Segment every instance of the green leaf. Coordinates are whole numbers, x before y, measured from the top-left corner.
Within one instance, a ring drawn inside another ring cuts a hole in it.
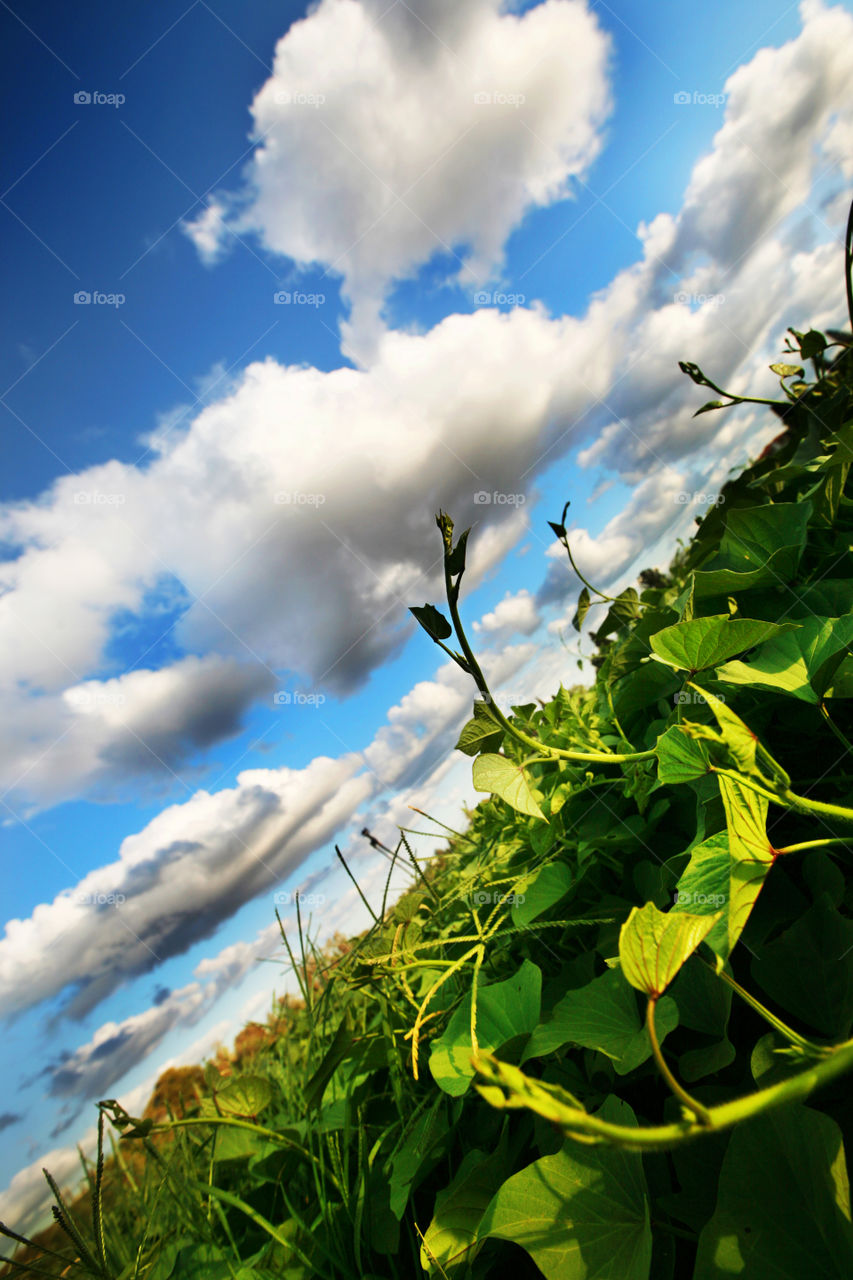
[[[527,1251],[546,1280],[601,1280],[611,1276],[620,1280],[649,1280],[652,1243],[646,1182],[642,1162],[630,1152],[604,1147],[582,1147],[569,1138],[557,1154],[543,1157],[508,1179],[496,1194],[481,1222],[478,1237],[495,1236],[516,1243]],[[637,1119],[628,1104],[610,1096],[597,1114],[604,1120],[635,1127]]]
[[[693,1280],[718,1280],[737,1275],[749,1280],[847,1280],[853,1273],[853,1230],[850,1219],[850,1196],[844,1147],[839,1126],[827,1116],[799,1104],[776,1110],[734,1128],[724,1159],[719,1180],[716,1210],[700,1237]]]
[[[801,355],[804,360],[813,359],[815,355],[821,354],[827,346],[827,342],[825,336],[820,332],[815,330],[811,330],[800,339],[800,347]]]
[[[495,1194],[508,1175],[510,1167],[506,1145],[503,1139],[497,1150],[489,1156],[476,1149],[466,1153],[449,1187],[437,1193],[433,1218],[426,1232],[421,1246],[420,1261],[424,1270],[432,1275],[450,1274],[453,1269],[471,1260],[471,1249],[477,1242],[479,1223]]]
[[[721,539],[718,556],[704,570],[695,572],[695,599],[718,595],[737,594],[767,582],[776,585],[787,583],[796,573],[806,542],[812,509],[810,501],[801,501],[794,503],[770,503],[756,507],[731,509],[727,512],[725,530]]]
[[[724,407],[730,407],[731,402],[717,399],[706,402],[701,408],[694,412],[693,417],[699,416],[705,413]]]
[[[410,611],[431,638],[435,640],[444,640],[452,635],[452,629],[451,625],[440,611],[430,604],[419,607],[410,607]]]
[[[725,703],[724,699],[694,686],[712,711],[720,728],[720,739],[729,752],[739,771],[755,777],[767,786],[768,780],[761,766],[770,774],[770,786],[775,783],[789,789],[791,778],[778,762],[774,759],[745,722]],[[691,724],[682,727],[695,736],[709,736],[711,732],[703,726]]]
[[[523,928],[563,899],[574,883],[574,877],[569,867],[564,862],[555,862],[540,868],[516,883],[513,890],[518,900],[512,905],[511,913],[512,923]],[[550,828],[536,827],[536,831],[546,831]]]
[[[228,1126],[219,1126],[216,1131],[216,1138],[211,1159],[217,1163],[238,1159],[257,1158],[262,1159],[275,1152],[281,1152],[281,1148],[263,1139],[258,1134],[246,1129]]]
[[[693,599],[695,583],[694,573],[690,572],[685,586],[672,602],[671,607],[679,616],[681,621],[692,621],[694,614],[694,603]]]
[[[475,756],[481,752],[492,752],[500,747],[505,731],[493,718],[486,703],[478,700],[474,702],[473,709],[474,713],[473,718],[464,725],[455,748],[470,756]]]
[[[467,541],[471,529],[467,529],[460,536],[456,545],[447,557],[447,566],[449,574],[454,577],[462,573],[465,569]]]
[[[662,913],[653,903],[648,903],[642,908],[634,908],[620,931],[619,942],[619,957],[623,973],[632,986],[653,998],[659,997],[676,975],[681,967],[708,934],[721,913],[710,916],[677,912]]]
[[[767,800],[742,783],[722,776],[719,783],[727,820],[727,828],[730,857],[729,872],[728,933],[727,948],[724,959],[730,954],[742,932],[775,858],[775,852],[766,834]]]
[[[729,955],[728,910],[730,891],[730,866],[731,860],[727,830],[715,834],[693,848],[690,859],[676,886],[674,912],[688,912],[694,915],[716,916],[722,909],[725,914],[713,926],[704,941],[720,957],[725,958]]]
[[[602,640],[611,634],[628,625],[639,617],[640,611],[639,598],[635,588],[628,588],[618,596],[611,605],[605,618],[595,634],[596,642],[600,644]]]
[[[578,601],[577,608],[572,620],[572,625],[574,629],[580,632],[590,607],[590,596],[588,588],[584,587],[581,592]]]
[[[171,1275],[174,1280],[230,1280],[235,1273],[226,1254],[215,1245],[206,1243],[195,1243],[182,1248],[178,1254]]]
[[[670,727],[658,740],[656,747],[658,762],[658,777],[662,784],[673,784],[686,783],[709,773],[710,758],[708,750],[703,741],[690,737],[679,725]]]
[[[669,626],[650,638],[651,648],[661,661],[673,667],[693,673],[716,666],[733,656],[797,626],[793,623],[777,624],[749,619],[731,618],[727,614],[699,618]]]
[[[421,1112],[415,1121],[403,1136],[389,1159],[390,1209],[399,1221],[403,1215],[411,1193],[441,1157],[444,1151],[449,1127],[447,1119],[444,1096],[437,1096],[430,1107]]]
[[[671,987],[669,994],[677,1003],[679,1012],[679,1025],[709,1036],[719,1037],[725,1035],[729,1020],[732,1002],[732,990],[698,955],[694,955],[683,967]]]
[[[718,968],[727,959],[739,939],[774,859],[774,852],[766,834],[767,801],[745,785],[722,777],[719,781],[728,829],[712,836],[692,850],[691,858],[676,887],[676,903],[672,911],[711,915],[723,910],[723,916],[704,940],[719,958]]]
[[[768,367],[782,379],[794,376],[802,377],[804,373],[804,369],[800,366],[783,363],[774,363]]]
[[[838,618],[809,618],[803,621],[798,630],[767,641],[748,663],[740,661],[729,662],[717,669],[715,677],[725,683],[754,686],[784,693],[817,706],[825,695],[837,668],[853,641],[853,616]],[[837,659],[834,668],[831,661]]]
[[[346,1058],[352,1049],[354,1039],[349,1024],[349,1017],[346,1010],[332,1042],[321,1063],[304,1088],[304,1101],[309,1109],[320,1106],[327,1084],[338,1067]]]
[[[678,1067],[680,1076],[686,1083],[692,1083],[709,1075],[715,1075],[731,1064],[737,1056],[736,1049],[727,1037],[710,1045],[687,1051],[678,1058]]]
[[[535,800],[528,777],[521,766],[501,755],[489,753],[477,756],[473,766],[473,785],[476,790],[495,794],[504,800],[516,811],[545,820],[541,809]]]
[[[272,1087],[269,1080],[264,1076],[256,1075],[245,1075],[230,1078],[226,1087],[216,1094],[216,1102],[221,1114],[248,1117],[257,1116],[269,1103],[272,1097]]]
[[[556,1004],[549,1015],[535,1028],[525,1047],[522,1062],[547,1055],[569,1044],[599,1051],[611,1059],[618,1075],[627,1074],[652,1056],[652,1048],[644,1021],[639,1011],[636,993],[618,967],[607,971],[582,988],[568,991]],[[678,1012],[675,1002],[664,996],[657,1007],[656,1030],[660,1041],[678,1025]]]
[[[775,940],[763,946],[752,964],[752,978],[783,1009],[830,1039],[842,1039],[848,1037],[853,1016],[853,922],[844,918],[825,898],[812,906]]]
[[[487,1053],[495,1051],[517,1036],[530,1034],[540,1017],[542,973],[538,966],[525,959],[516,974],[501,982],[478,986],[476,1012],[476,1035],[480,1050]],[[471,999],[470,994],[455,1011],[441,1037],[433,1041],[429,1064],[432,1075],[441,1089],[452,1096],[458,1096],[466,1092],[476,1072],[471,1064],[472,1046],[470,1030]]]

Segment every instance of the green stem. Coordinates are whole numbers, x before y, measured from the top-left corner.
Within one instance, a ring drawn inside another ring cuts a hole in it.
[[[591,603],[598,603],[602,601],[615,602],[619,599],[609,595],[594,587],[584,576],[579,569],[573,557],[568,540],[567,536],[561,539],[561,541],[567,552],[569,560],[574,571],[585,587],[599,597],[599,601],[594,601]],[[649,607],[648,603],[638,599],[635,603],[642,608]]]
[[[581,762],[616,764],[651,759],[655,756],[654,750],[636,753],[577,752],[549,746],[531,737],[512,725],[499,709],[493,698],[481,669],[465,635],[458,610],[458,585],[453,585],[448,564],[448,555],[445,553],[444,566],[447,601],[454,628],[468,666],[480,692],[488,703],[490,715],[519,742],[533,749],[538,753],[544,752],[550,757]]]
[[[780,855],[797,852],[809,849],[838,845],[848,846],[852,843],[851,839],[843,837],[833,837],[831,838],[824,838],[801,842],[781,848],[776,851]]]
[[[651,997],[648,1002],[647,1009],[647,1028],[655,1061],[668,1086],[673,1093],[696,1117],[703,1125],[708,1126],[712,1123],[710,1115],[707,1109],[691,1097],[674,1076],[664,1059],[656,1033],[654,1019],[654,1012],[656,1004],[656,997]]]
[[[847,738],[833,720],[824,702],[822,701],[819,708],[821,714],[836,737],[847,750],[853,752],[853,747]]]
[[[784,1105],[803,1100],[816,1090],[853,1068],[853,1041],[847,1041],[829,1050],[827,1056],[795,1076],[742,1098],[707,1109],[711,1125],[686,1119],[666,1125],[641,1127],[614,1124],[588,1114],[578,1106],[569,1104],[570,1096],[557,1086],[546,1086],[527,1077],[518,1069],[483,1054],[478,1060],[477,1068],[481,1075],[510,1091],[510,1098],[494,1101],[494,1090],[486,1091],[487,1100],[498,1106],[527,1107],[560,1126],[568,1136],[581,1140],[605,1142],[636,1151],[669,1149],[707,1133],[720,1131]]]
[[[807,814],[815,814],[847,822],[853,822],[853,809],[811,799],[798,795],[787,789],[774,792],[762,786],[751,778],[736,771],[710,764],[710,771],[729,778],[752,790],[778,806],[792,809]]]
[[[806,814],[815,814],[847,822],[853,822],[853,809],[828,803],[822,802],[797,795],[787,790],[782,793],[782,799],[775,799],[775,803],[788,806]]]
[[[822,1057],[833,1050],[816,1045],[792,1030],[739,984],[724,970],[720,970],[717,975],[764,1019],[770,1025],[792,1044],[800,1048],[811,1056]],[[713,965],[703,960],[707,967],[717,973]]]
[[[359,896],[362,902],[365,906],[369,914],[376,924],[380,924],[378,918],[364,895],[358,882],[350,870],[338,846],[335,844],[335,851],[338,858],[346,873],[356,889]]]

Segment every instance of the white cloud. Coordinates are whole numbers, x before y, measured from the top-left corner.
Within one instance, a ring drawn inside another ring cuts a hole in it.
[[[507,13],[501,0],[475,0],[458,6],[431,0],[416,9],[379,0],[322,0],[304,20],[294,23],[277,45],[273,73],[251,104],[257,145],[250,167],[243,215],[231,214],[238,230],[256,229],[268,247],[303,267],[317,262],[343,277],[343,290],[354,307],[346,331],[351,349],[369,355],[381,331],[380,310],[394,282],[411,276],[435,255],[451,255],[449,273],[474,292],[500,267],[506,239],[528,210],[551,203],[570,192],[572,176],[584,174],[601,147],[601,127],[610,107],[607,69],[610,42],[583,0],[547,0],[522,14]],[[187,229],[209,261],[227,233],[218,210],[205,213]]]
[[[492,643],[515,634],[529,635],[535,631],[540,622],[535,600],[527,589],[522,589],[514,593],[506,592],[505,596],[497,605],[494,610],[485,614],[481,620],[473,624],[473,629],[486,635]]]
[[[259,932],[252,941],[230,944],[214,956],[205,958],[196,965],[194,972],[198,980],[171,992],[146,1010],[123,1019],[102,1024],[87,1043],[78,1047],[49,1071],[48,1093],[56,1097],[92,1101],[100,1097],[126,1074],[136,1067],[160,1045],[169,1033],[179,1027],[190,1027],[200,1022],[224,993],[240,984],[262,958],[268,958],[283,946],[278,923],[274,923]],[[270,993],[260,993],[268,1002]],[[216,1025],[221,1033],[223,1023]]]
[[[529,522],[528,511],[475,502],[479,491],[527,494],[535,477],[573,446],[581,446],[580,462],[632,485],[683,483],[701,489],[723,442],[743,435],[746,412],[692,416],[702,394],[676,371],[679,358],[694,360],[731,390],[762,394],[775,389],[765,365],[778,356],[784,325],[838,325],[844,314],[839,186],[851,169],[842,146],[853,126],[853,17],[842,9],[807,4],[802,34],[779,49],[764,49],[730,79],[724,121],[708,154],[695,167],[682,210],[642,227],[644,257],[593,298],[583,317],[550,318],[541,307],[450,316],[425,334],[383,333],[369,369],[325,372],[264,362],[250,365],[224,396],[201,410],[181,435],[160,436],[146,471],[114,462],[59,481],[37,502],[10,505],[0,512],[0,536],[20,552],[0,570],[0,681],[19,698],[26,724],[12,716],[4,785],[17,781],[9,759],[24,744],[23,795],[41,803],[85,786],[68,746],[54,742],[59,719],[39,711],[39,698],[99,678],[119,611],[148,618],[158,592],[184,604],[172,634],[184,653],[258,664],[315,688],[347,694],[390,657],[410,633],[408,605],[441,596],[433,512],[451,510],[460,528],[475,522],[480,547],[495,565]],[[338,23],[363,24],[365,9],[353,0],[328,0],[280,43],[276,74],[258,101],[281,89],[308,93],[309,57],[323,47],[322,75],[346,84],[347,55],[315,38]],[[515,32],[523,60],[526,23],[587,22],[579,5],[550,0],[519,19],[485,3],[439,17],[466,50],[476,31]],[[646,502],[640,523],[612,520],[596,551],[580,536],[579,550],[597,570],[628,565],[637,551],[637,534],[651,541],[673,525],[669,500]],[[419,46],[402,5],[365,36],[369,49],[444,84],[446,52]],[[108,784],[133,758],[97,745],[98,770]],[[297,140],[321,127],[326,106],[290,112]],[[703,304],[675,299],[684,293],[711,298]],[[316,195],[306,176],[305,208]],[[472,561],[471,583],[487,568]]]
[[[37,801],[45,804],[85,790],[110,794],[127,782],[149,775],[161,787],[177,778],[188,759],[240,731],[245,710],[264,692],[271,698],[276,682],[272,673],[256,663],[251,664],[211,654],[203,658],[186,657],[158,670],[136,669],[113,678],[84,680],[55,693],[27,694],[19,688],[7,690],[4,733],[0,736],[0,775],[5,787],[18,786]]]
[[[181,224],[184,232],[192,240],[203,262],[207,265],[214,265],[224,254],[227,243],[233,238],[227,227],[224,215],[228,214],[226,202],[212,198],[199,213],[196,218]]]
[[[49,1217],[49,1207],[54,1201],[43,1174],[46,1167],[64,1193],[71,1197],[82,1181],[79,1147],[92,1159],[95,1151],[97,1131],[95,1126],[90,1126],[74,1146],[52,1148],[17,1173],[0,1196],[0,1219],[22,1234],[31,1234],[40,1229]],[[147,1103],[160,1075],[170,1067],[195,1064],[202,1060],[231,1029],[228,1021],[219,1021],[180,1053],[161,1063],[158,1068],[137,1086],[119,1094],[117,1100],[131,1116],[139,1116]],[[12,1246],[9,1241],[8,1252],[0,1253],[4,1257],[11,1253]]]
[[[27,920],[12,919],[0,944],[0,1008],[7,1014],[47,999],[70,987],[73,993],[65,1010],[73,1017],[82,1016],[122,983],[157,968],[163,961],[209,936],[242,905],[266,891],[272,893],[312,850],[331,840],[372,788],[366,776],[354,777],[361,761],[351,754],[336,760],[318,756],[305,769],[250,770],[238,775],[237,786],[211,794],[199,790],[189,801],[163,810],[140,832],[123,840],[117,861],[93,871],[50,903],[39,904]],[[21,985],[20,972],[27,971],[27,984]]]

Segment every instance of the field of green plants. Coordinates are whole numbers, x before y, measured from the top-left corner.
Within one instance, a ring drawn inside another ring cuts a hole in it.
[[[609,606],[594,633],[596,682],[503,713],[490,693],[460,617],[467,539],[442,512],[436,520],[444,550],[446,600],[412,609],[431,639],[471,676],[475,709],[458,742],[485,797],[436,858],[419,861],[405,830],[392,858],[411,867],[412,888],[396,903],[368,902],[374,926],[334,954],[318,950],[302,927],[287,943],[302,995],[240,1064],[207,1067],[202,1088],[169,1115],[131,1118],[112,1100],[100,1102],[101,1159],[88,1169],[89,1190],[71,1206],[58,1201],[46,1251],[25,1244],[5,1274],[89,1276],[119,1280],[409,1280],[420,1275],[468,1280],[682,1280],[818,1280],[853,1276],[853,1235],[846,1154],[853,1136],[853,883],[846,873],[853,850],[853,366],[849,334],[789,331],[778,401],[758,400],[783,433],[765,455],[728,482],[666,574],[650,570],[614,599],[585,582],[574,625],[580,631],[593,604]],[[738,402],[688,363],[682,371],[716,396],[700,413]],[[553,529],[572,561],[565,511]],[[845,265],[852,322],[850,231]]]

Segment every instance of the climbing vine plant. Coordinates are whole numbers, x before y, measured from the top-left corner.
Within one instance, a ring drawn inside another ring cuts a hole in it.
[[[299,913],[297,947],[282,933],[303,995],[254,1055],[224,1076],[214,1066],[183,1115],[130,1117],[114,1099],[101,1102],[98,1157],[85,1197],[69,1205],[57,1192],[57,1237],[38,1246],[2,1226],[24,1249],[12,1267],[21,1273],[131,1279],[409,1280],[419,1274],[471,1280],[681,1280],[846,1278],[853,1274],[853,1232],[847,1170],[853,1061],[853,645],[853,360],[850,333],[789,330],[776,401],[730,395],[690,363],[682,371],[717,396],[696,412],[720,412],[749,398],[780,419],[781,435],[764,455],[728,482],[666,574],[652,569],[615,596],[577,574],[566,509],[550,528],[564,549],[578,633],[596,612],[594,686],[561,687],[553,699],[502,709],[468,640],[462,616],[468,530],[457,537],[449,514],[438,513],[446,600],[411,609],[430,639],[472,679],[473,711],[458,740],[483,799],[461,832],[440,825],[444,851],[428,861],[416,854],[420,835],[405,827],[388,861],[411,868],[412,888],[394,904],[368,901],[373,926],[336,955],[316,949]],[[853,217],[848,228],[845,274],[853,326]],[[103,1158],[105,1120],[119,1137],[112,1157]]]

